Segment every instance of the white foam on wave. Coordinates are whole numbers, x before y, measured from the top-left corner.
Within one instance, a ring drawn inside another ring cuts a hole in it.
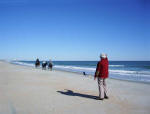
[[[110,77],[113,78],[127,80],[139,81],[150,82],[150,71],[139,71],[123,70],[114,70],[110,69],[109,72],[110,75],[111,73]],[[58,65],[54,65],[54,69],[58,69],[63,70],[75,72],[81,72],[79,73],[86,72],[87,74],[91,74],[94,75],[96,69],[94,66],[93,68],[87,67],[71,66],[59,65]],[[15,61],[16,62],[12,62],[12,63],[20,65],[34,67],[34,64],[32,63],[27,63]]]
[[[56,65],[53,67],[55,68],[68,69],[74,70],[85,71],[95,71],[95,68],[83,67],[70,66]]]
[[[109,65],[109,67],[124,67],[124,65]]]
[[[108,70],[112,73],[125,74],[137,74],[137,72],[135,71],[122,70]]]
[[[150,72],[148,71],[136,71],[122,70],[110,70],[108,71],[112,74],[126,75],[140,76],[146,77],[150,77]]]
[[[110,74],[114,74],[125,75],[137,75],[135,76],[140,75],[141,75],[150,77],[150,72],[148,71],[136,71],[122,70],[109,70]],[[82,71],[95,72],[96,68],[83,67],[69,66],[67,66],[57,65],[53,67],[63,69],[69,69],[67,70],[71,69],[70,70]]]
[[[33,64],[32,64],[21,62],[16,61],[11,63],[16,64],[24,66],[29,66],[33,67],[35,65]]]
[[[54,65],[54,68],[58,69],[67,70],[83,72],[89,72],[94,73],[96,69],[97,68],[84,67],[72,66],[58,65]],[[146,76],[150,77],[150,72],[148,71],[137,71],[123,70],[109,70],[110,74],[114,74],[125,75],[135,75],[138,76],[136,75]],[[12,63],[26,66],[32,66],[33,68],[34,64],[27,63],[21,62],[20,62],[17,61]]]

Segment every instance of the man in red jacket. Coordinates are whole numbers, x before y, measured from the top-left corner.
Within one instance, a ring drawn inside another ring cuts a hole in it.
[[[98,100],[102,100],[105,99],[103,98],[108,99],[106,87],[106,84],[105,79],[108,78],[108,67],[109,63],[108,62],[107,55],[106,54],[102,54],[100,55],[101,61],[98,62],[94,78],[94,81],[97,77],[98,81],[99,92],[99,96]]]

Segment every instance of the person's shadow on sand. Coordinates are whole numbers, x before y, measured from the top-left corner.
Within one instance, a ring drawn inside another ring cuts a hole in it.
[[[97,96],[93,96],[93,95],[87,95],[87,94],[75,93],[75,92],[73,92],[72,90],[68,90],[64,92],[64,91],[57,91],[58,93],[64,94],[64,95],[68,95],[68,96],[79,96],[79,97],[84,97],[84,98],[95,99],[96,100]],[[65,89],[66,90],[66,89]]]

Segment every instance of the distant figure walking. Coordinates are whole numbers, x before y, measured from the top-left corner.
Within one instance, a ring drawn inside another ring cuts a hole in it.
[[[48,70],[49,68],[52,72],[53,64],[51,60],[50,59],[48,66]]]
[[[42,69],[45,70],[46,70],[47,62],[43,61],[42,64]]]
[[[106,81],[105,83],[106,79],[107,77],[108,79],[108,67],[109,63],[107,57],[107,55],[106,54],[102,54],[100,55],[101,61],[98,62],[94,78],[94,81],[97,77],[98,81],[99,93],[99,98],[96,100],[102,100],[105,99],[103,98],[108,99],[106,85]]]
[[[35,64],[35,66],[36,68],[40,66],[40,62],[38,58],[37,57]]]

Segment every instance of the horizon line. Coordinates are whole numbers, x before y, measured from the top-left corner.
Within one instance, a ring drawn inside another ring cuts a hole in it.
[[[22,59],[8,59],[10,60],[6,59],[0,59],[0,61],[35,61],[37,59],[33,60],[32,58],[32,60],[26,59],[28,60]],[[98,60],[51,60],[54,61],[100,61]],[[111,61],[150,61],[150,60],[108,60]],[[45,60],[41,59],[40,61],[48,61],[50,60]]]

